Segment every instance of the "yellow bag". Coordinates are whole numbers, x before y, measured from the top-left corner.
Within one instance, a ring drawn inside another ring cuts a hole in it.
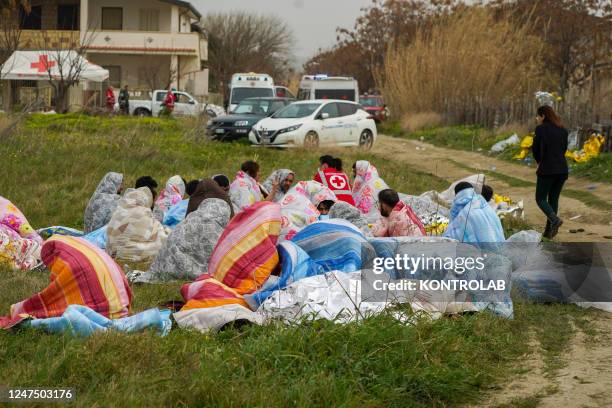
[[[605,137],[600,134],[592,134],[589,138],[584,144],[582,150],[571,152],[569,151],[564,155],[568,158],[573,159],[577,163],[584,163],[588,162],[592,158],[598,157],[605,143]]]
[[[533,145],[534,135],[535,134],[531,133],[526,136],[523,139],[520,144],[521,150],[520,152],[516,154],[513,158],[517,160],[524,160],[530,152]]]

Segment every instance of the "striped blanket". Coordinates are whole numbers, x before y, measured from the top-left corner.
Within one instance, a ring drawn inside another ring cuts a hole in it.
[[[260,288],[263,284],[277,268],[279,263],[279,258],[276,248],[281,228],[280,204],[267,202],[260,202],[248,207],[232,219],[221,236],[211,256],[208,267],[208,273],[201,276],[194,282],[183,286],[181,292],[186,302],[182,310],[213,307],[230,304],[239,304],[247,308],[248,306],[242,295],[253,293]]]
[[[260,304],[264,301],[276,291],[282,289],[299,280],[312,276],[323,274],[325,273],[324,268],[312,260],[308,254],[297,245],[289,240],[277,245],[281,263],[281,274],[280,278],[270,285],[266,285],[265,287],[251,295],[244,296],[253,310],[257,310]]]
[[[29,298],[12,306],[11,311],[12,318],[24,315],[40,318],[45,318],[61,316],[69,305],[84,305],[110,319],[126,317],[129,313],[132,296],[131,290],[121,268],[103,251],[82,238],[63,236],[54,236],[44,243],[42,250],[42,259],[51,272],[51,283],[45,289]]]
[[[347,220],[336,219],[319,222],[309,225],[293,237],[292,241],[309,255],[311,259],[321,266],[326,272],[331,271],[353,272],[361,269],[365,259],[362,259],[363,254],[373,257],[374,251],[361,231]]]

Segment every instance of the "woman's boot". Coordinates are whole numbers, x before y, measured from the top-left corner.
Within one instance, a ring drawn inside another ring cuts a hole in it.
[[[550,220],[547,220],[545,229],[543,234],[543,238],[544,237],[548,239],[552,239],[551,236],[551,224]]]
[[[563,220],[553,213],[548,218],[551,224],[550,239],[553,239],[558,233],[559,229],[562,225],[563,224]]]

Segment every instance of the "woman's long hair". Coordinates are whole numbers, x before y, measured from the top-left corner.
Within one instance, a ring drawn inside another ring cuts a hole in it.
[[[537,109],[537,115],[543,117],[544,117],[544,122],[550,122],[555,126],[559,128],[563,128],[564,127],[563,123],[561,119],[551,106],[542,106]]]

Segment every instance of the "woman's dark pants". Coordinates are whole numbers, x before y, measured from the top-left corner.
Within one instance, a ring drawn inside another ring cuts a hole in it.
[[[562,175],[542,176],[537,176],[536,195],[536,200],[539,207],[546,215],[549,219],[557,215],[559,204],[559,198],[564,185],[568,178],[567,173]]]

